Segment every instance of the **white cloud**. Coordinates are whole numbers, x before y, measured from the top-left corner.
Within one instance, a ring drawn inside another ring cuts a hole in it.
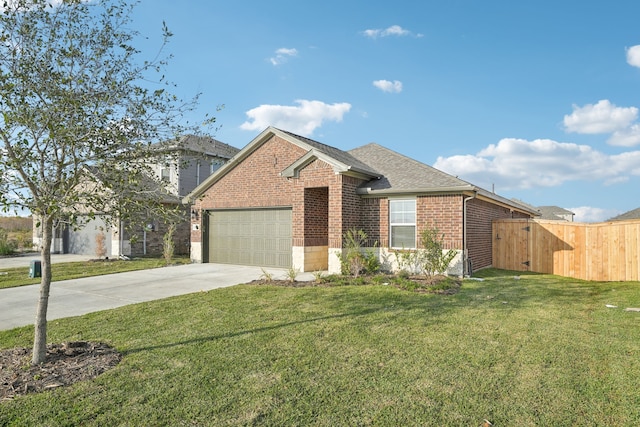
[[[239,127],[244,130],[256,130],[260,131],[269,126],[273,126],[305,136],[309,136],[326,121],[341,122],[345,114],[351,110],[351,104],[347,103],[341,103],[327,104],[323,102],[315,100],[295,100],[296,106],[270,105],[261,105],[246,112],[249,119]]]
[[[507,190],[557,186],[569,181],[601,181],[607,185],[624,180],[633,175],[640,175],[640,151],[627,152],[616,155],[610,155],[594,150],[590,146],[571,143],[563,143],[545,139],[529,141],[523,139],[505,138],[498,143],[490,145],[475,155],[462,155],[438,158],[434,167],[488,189],[494,184],[502,191]]]
[[[590,134],[611,133],[622,130],[630,126],[638,118],[638,108],[634,107],[617,107],[606,100],[600,100],[596,105],[588,104],[582,107],[574,105],[572,115],[564,115],[564,124],[566,132],[572,132],[584,134]]]
[[[377,80],[373,82],[374,86],[378,88],[384,92],[395,93],[400,93],[403,88],[402,82],[397,80],[393,81],[383,80]]]
[[[607,142],[611,145],[617,146],[630,147],[637,145],[640,145],[640,124],[636,124],[638,123],[632,125],[625,129],[614,132]]]
[[[379,37],[398,36],[407,36],[411,34],[411,31],[405,29],[398,25],[393,25],[385,29],[367,29],[362,32],[365,36],[374,39]],[[417,37],[422,37],[422,35],[418,34]]]
[[[285,62],[290,58],[298,55],[297,49],[293,48],[280,48],[275,51],[275,55],[268,60],[275,66],[279,65]]]
[[[627,63],[632,66],[640,68],[640,45],[636,45],[627,49],[626,55],[627,59]]]
[[[602,222],[620,214],[622,212],[612,209],[604,209],[595,207],[584,206],[580,207],[569,208],[567,209],[575,213],[574,220],[576,222]]]

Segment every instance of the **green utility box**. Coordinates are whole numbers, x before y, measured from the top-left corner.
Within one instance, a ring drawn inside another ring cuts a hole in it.
[[[41,277],[41,261],[37,260],[32,260],[30,264],[29,275],[30,279],[31,278]]]

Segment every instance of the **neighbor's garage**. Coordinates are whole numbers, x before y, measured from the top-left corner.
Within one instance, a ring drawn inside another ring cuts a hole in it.
[[[205,240],[208,244],[206,258],[209,262],[283,268],[290,268],[292,264],[292,208],[270,208],[265,209],[219,210],[208,211],[206,216],[207,220]]]

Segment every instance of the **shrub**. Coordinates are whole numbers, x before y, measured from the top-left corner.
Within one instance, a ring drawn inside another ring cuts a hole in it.
[[[106,255],[105,236],[104,232],[101,232],[97,234],[96,233],[95,240],[96,245],[95,250],[96,257],[100,259]]]
[[[362,249],[367,241],[367,235],[363,230],[349,229],[343,237],[344,247],[342,254],[338,254],[340,261],[342,274],[357,277],[362,273],[373,274],[379,271],[380,267],[380,262],[376,254],[372,249]],[[376,241],[375,246],[378,246]]]
[[[287,270],[286,275],[288,281],[292,283],[295,282],[300,270],[292,266]]]
[[[432,277],[436,274],[441,273],[445,273],[448,268],[450,263],[456,255],[456,251],[452,249],[445,251],[443,245],[444,234],[441,234],[436,226],[424,228],[420,236],[420,242],[422,246],[421,252],[424,252],[420,259],[422,273],[428,277]]]
[[[9,240],[7,231],[6,231],[0,227],[0,255],[11,255],[15,253],[15,242]]]
[[[444,274],[448,268],[450,263],[456,255],[457,251],[452,249],[447,251],[443,249],[443,244],[444,234],[441,234],[436,226],[425,228],[420,235],[419,243],[421,247],[413,250],[398,250],[394,252],[397,264],[401,274],[409,275],[418,273],[430,278],[439,273]]]
[[[174,255],[175,249],[175,245],[173,237],[176,229],[176,225],[172,223],[168,226],[167,232],[163,235],[163,256],[167,265],[171,263]]]
[[[262,273],[260,277],[260,279],[268,283],[274,282],[273,281],[273,274],[268,272],[263,268],[262,269]]]

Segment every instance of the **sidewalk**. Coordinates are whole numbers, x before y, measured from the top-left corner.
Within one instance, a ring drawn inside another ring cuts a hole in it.
[[[243,266],[206,263],[175,266],[121,273],[55,282],[51,284],[47,320],[81,315],[131,304],[154,300],[201,291],[205,291],[249,282],[260,278],[263,272],[261,267]],[[33,324],[39,295],[39,284],[0,290],[0,331]],[[274,279],[284,279],[287,271],[278,269],[264,269],[274,275]],[[301,281],[314,279],[312,273],[300,273],[296,279]]]
[[[32,260],[40,260],[40,253],[34,251],[33,253],[23,254],[15,256],[5,257],[6,256],[0,257],[0,269],[22,267],[29,267]],[[87,255],[61,254],[52,254],[51,257],[52,263],[74,262],[85,261],[96,258],[95,256]]]

